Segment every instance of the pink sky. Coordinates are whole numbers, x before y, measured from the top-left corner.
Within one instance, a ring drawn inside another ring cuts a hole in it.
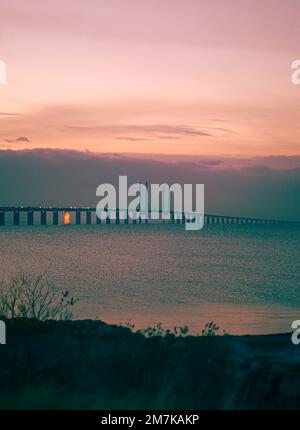
[[[299,28],[300,6],[299,0],[212,0],[208,1],[194,0],[54,0],[47,2],[36,0],[0,0],[0,57],[7,65],[7,85],[0,85],[0,149],[17,149],[47,147],[109,152],[204,155],[239,157],[274,155],[300,155],[300,86],[291,85],[291,62],[300,58]]]

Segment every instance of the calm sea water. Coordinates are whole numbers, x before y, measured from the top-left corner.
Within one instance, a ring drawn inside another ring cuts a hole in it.
[[[300,227],[224,225],[206,226],[201,232],[186,232],[181,225],[146,225],[72,226],[6,226],[0,228],[0,279],[7,279],[21,272],[36,274],[44,271],[60,289],[67,289],[80,298],[75,314],[79,318],[99,318],[108,322],[133,323],[139,328],[161,322],[165,326],[188,325],[194,333],[199,332],[206,322],[213,320],[224,329],[233,334],[254,333],[288,332],[293,319],[300,319]]]

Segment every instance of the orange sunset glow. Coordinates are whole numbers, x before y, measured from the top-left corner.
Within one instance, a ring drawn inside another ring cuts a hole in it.
[[[295,0],[280,2],[255,0],[251,2],[216,0],[201,2],[191,0],[187,2],[153,0],[146,2],[132,0],[128,3],[120,0],[85,2],[79,1],[55,0],[46,4],[37,0],[3,0],[0,5],[1,23],[0,57],[7,65],[7,84],[0,87],[0,149],[52,148],[84,150],[104,153],[166,154],[211,155],[245,157],[272,155],[300,155],[299,137],[300,87],[291,84],[291,63],[300,56],[298,31],[300,4]]]
[[[65,225],[69,225],[71,221],[71,219],[70,212],[65,212],[64,215],[64,223]]]

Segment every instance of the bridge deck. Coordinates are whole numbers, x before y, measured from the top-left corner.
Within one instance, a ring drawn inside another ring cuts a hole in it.
[[[34,225],[34,213],[40,213],[40,220],[39,224],[43,225],[47,225],[47,213],[52,213],[52,224],[56,225],[59,224],[59,213],[75,213],[76,217],[75,224],[82,224],[81,214],[86,213],[85,224],[92,224],[92,213],[96,212],[96,208],[90,207],[61,206],[53,207],[47,206],[43,207],[29,206],[2,206],[0,209],[0,225],[5,225],[6,213],[13,213],[13,225],[20,225],[20,213],[27,213],[27,225]],[[203,220],[205,224],[238,224],[242,223],[255,224],[259,223],[266,224],[299,223],[297,222],[268,219],[244,217],[228,215],[210,214],[206,213],[195,215],[199,220]],[[102,221],[109,224],[112,220],[116,223],[125,222],[130,218],[135,223],[147,222],[154,219],[146,216],[145,212],[132,211],[129,213],[127,209],[115,208],[116,209],[105,210],[107,217],[101,220],[96,216],[96,223],[100,225]],[[184,223],[186,219],[196,214],[172,211],[166,213],[161,210],[154,210],[149,209],[148,214],[154,214],[159,215],[157,221],[170,220],[171,223]],[[124,213],[131,215],[135,213],[135,217],[129,216],[124,221]]]

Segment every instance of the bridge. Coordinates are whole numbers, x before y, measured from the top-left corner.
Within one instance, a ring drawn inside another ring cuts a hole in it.
[[[96,224],[122,224],[139,224],[157,221],[174,224],[180,224],[185,222],[192,214],[170,211],[170,215],[168,219],[163,218],[163,211],[155,211],[159,215],[157,220],[153,220],[149,217],[145,217],[145,213],[135,211],[131,214],[127,212],[127,216],[124,220],[122,216],[126,210],[118,209],[111,210],[105,209],[106,215],[106,219],[101,219],[96,216],[96,209],[89,207],[31,207],[18,206],[14,207],[0,207],[0,226],[7,225],[7,214],[12,220],[12,225],[16,226],[23,225],[49,225],[71,224],[71,214],[73,214],[74,220],[73,224],[79,225],[83,224],[87,225]],[[280,224],[287,223],[291,224],[292,222],[270,219],[252,218],[211,214],[206,214],[202,215],[197,215],[199,221],[203,217],[204,224]],[[150,209],[147,214],[152,214]],[[23,222],[21,224],[21,217]]]

